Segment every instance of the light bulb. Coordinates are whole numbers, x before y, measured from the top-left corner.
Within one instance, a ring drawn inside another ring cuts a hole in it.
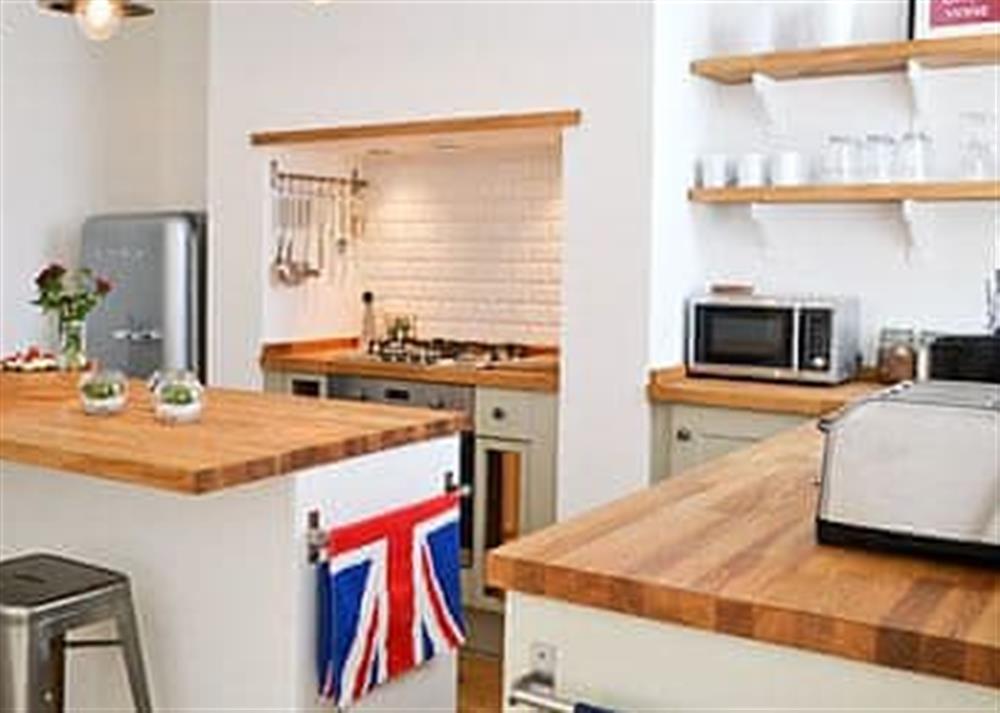
[[[120,0],[81,0],[77,6],[76,13],[78,23],[82,31],[88,39],[96,41],[103,41],[108,39],[116,33],[121,23],[122,9]]]

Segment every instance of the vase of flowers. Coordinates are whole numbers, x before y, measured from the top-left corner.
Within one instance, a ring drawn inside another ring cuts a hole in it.
[[[55,314],[58,324],[59,349],[58,360],[61,369],[68,370],[78,370],[87,366],[86,346],[86,317],[106,296],[113,287],[107,279],[95,276],[91,270],[84,268],[70,272],[59,263],[52,263],[39,272],[35,279],[37,298],[31,303],[40,307],[45,314]]]

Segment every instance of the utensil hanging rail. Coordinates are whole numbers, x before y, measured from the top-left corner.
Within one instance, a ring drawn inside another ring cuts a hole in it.
[[[350,177],[332,176],[323,176],[310,174],[281,171],[277,160],[272,160],[270,165],[271,171],[271,184],[273,188],[278,188],[281,184],[296,183],[314,184],[320,186],[347,186],[351,188],[352,192],[356,192],[368,186],[368,182],[360,179],[358,169],[352,170]]]

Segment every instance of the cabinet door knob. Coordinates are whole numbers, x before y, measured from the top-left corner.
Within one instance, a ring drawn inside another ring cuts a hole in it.
[[[499,407],[495,407],[492,411],[492,417],[496,420],[504,420],[507,416],[506,412],[503,408]]]
[[[682,427],[677,430],[676,435],[677,440],[683,442],[689,442],[692,438],[692,434],[691,430],[686,427]]]

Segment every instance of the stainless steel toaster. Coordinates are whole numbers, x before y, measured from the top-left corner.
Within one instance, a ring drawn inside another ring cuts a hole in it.
[[[915,384],[906,383],[878,392],[819,422],[825,434],[821,492],[817,518],[818,541],[968,560],[1000,567],[1000,385],[975,382],[930,381]]]

